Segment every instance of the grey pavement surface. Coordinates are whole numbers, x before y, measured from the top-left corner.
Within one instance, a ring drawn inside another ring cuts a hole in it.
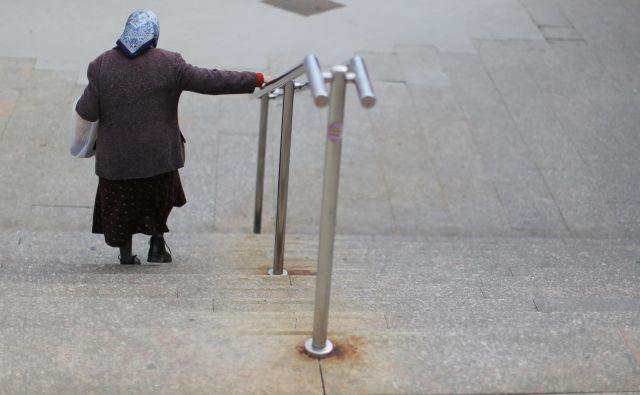
[[[339,347],[334,356],[321,361],[302,355],[300,346],[311,333],[327,109],[315,109],[307,91],[296,94],[290,180],[285,267],[292,275],[276,279],[264,275],[272,262],[281,101],[271,101],[262,236],[251,235],[259,105],[247,96],[202,96],[186,93],[180,103],[180,123],[187,140],[187,165],[181,172],[189,204],[171,214],[169,239],[175,263],[125,268],[115,264],[117,253],[89,230],[96,186],[92,160],[76,160],[68,156],[70,105],[82,91],[87,63],[114,43],[131,8],[130,2],[0,2],[0,246],[0,394],[282,394],[593,393],[640,394],[640,87],[640,2],[636,0],[522,0],[338,1],[345,6],[306,17],[255,0],[206,2],[190,0],[177,4],[165,1],[139,3],[156,11],[161,21],[160,46],[181,52],[188,61],[201,66],[263,70],[275,77],[312,52],[326,68],[357,53],[365,57],[379,101],[374,109],[361,109],[352,86],[348,92],[329,334]],[[134,238],[135,254],[146,255],[146,237]]]

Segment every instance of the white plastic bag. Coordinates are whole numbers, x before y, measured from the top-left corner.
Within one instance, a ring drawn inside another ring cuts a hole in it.
[[[72,112],[71,117],[72,137],[70,151],[71,155],[76,158],[91,158],[95,153],[94,149],[98,130],[98,121],[94,122],[87,121],[81,118],[75,109],[78,100],[76,100],[72,108]]]

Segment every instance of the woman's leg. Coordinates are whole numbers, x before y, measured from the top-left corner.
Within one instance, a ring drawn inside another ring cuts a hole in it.
[[[137,256],[132,255],[132,240],[131,235],[128,240],[124,245],[119,247],[120,251],[120,264],[141,264]]]
[[[166,249],[166,243],[163,237],[162,233],[155,235],[151,236],[150,241],[150,245],[147,262],[163,263],[167,263],[172,261],[171,255]]]

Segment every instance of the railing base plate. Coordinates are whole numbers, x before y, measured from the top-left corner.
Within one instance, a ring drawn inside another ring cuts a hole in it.
[[[274,268],[272,268],[268,270],[268,275],[273,276],[288,276],[288,273],[286,269],[283,269],[283,273],[281,274],[274,274],[273,269]]]
[[[313,338],[309,338],[304,344],[306,353],[313,357],[319,358],[323,358],[328,356],[332,352],[334,348],[333,344],[330,340],[326,340],[325,347],[320,349],[313,347]]]

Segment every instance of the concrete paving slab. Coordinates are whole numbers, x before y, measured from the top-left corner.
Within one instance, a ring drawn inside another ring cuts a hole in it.
[[[203,312],[196,311],[190,312],[184,310],[178,311],[154,310],[145,312],[144,307],[157,307],[144,305],[140,306],[132,302],[133,306],[123,307],[119,310],[108,306],[104,307],[88,304],[87,308],[77,309],[67,312],[54,314],[45,310],[32,309],[25,315],[23,327],[28,328],[62,328],[73,329],[126,328],[169,328],[191,330],[198,329],[202,330],[235,331],[253,331],[290,332],[295,329],[295,318],[292,313],[249,312],[245,313]],[[100,315],[89,313],[89,306],[96,307]],[[211,310],[211,303],[209,299],[208,303]]]
[[[399,231],[404,233],[427,232],[431,229],[439,229],[450,225],[446,204],[443,199],[437,173],[431,158],[427,154],[429,147],[421,132],[414,108],[405,84],[379,84],[377,88],[381,95],[395,98],[369,113],[378,145],[388,147],[382,151],[380,167],[389,190],[391,206]],[[411,134],[402,136],[393,132],[404,128],[412,130]],[[418,172],[409,171],[416,168],[422,169]],[[412,209],[415,214],[411,214]]]
[[[553,299],[556,298],[573,298],[598,296],[601,297],[640,297],[640,291],[636,288],[631,288],[624,286],[605,284],[583,286],[585,285],[563,286],[551,286],[543,287],[536,285],[516,283],[516,284],[500,286],[482,286],[481,290],[484,296],[491,299],[502,299],[527,296],[532,299],[545,298]]]
[[[549,102],[553,103],[556,113],[572,140],[574,145],[589,168],[590,172],[607,200],[615,200],[612,185],[617,182],[610,179],[609,171],[621,170],[624,176],[624,162],[609,161],[608,158],[621,156],[625,158],[624,152],[627,145],[620,142],[615,134],[602,133],[599,131],[609,129],[600,123],[604,120],[598,117],[591,101],[586,101],[577,97],[585,97],[589,93],[582,88],[582,83],[576,81],[568,69],[552,66],[554,71],[550,73],[549,66],[542,66],[534,75],[541,87],[549,94]],[[580,64],[588,64],[588,61],[581,57]],[[625,190],[625,186],[621,185],[617,190]],[[563,56],[562,52],[558,52],[554,56]],[[561,87],[565,93],[561,93],[557,88]],[[567,92],[576,92],[567,96]],[[577,60],[571,55],[569,59]],[[548,62],[555,62],[548,58]],[[560,64],[567,64],[568,60]],[[566,51],[563,55],[568,56]],[[565,44],[565,48],[569,45]]]
[[[621,3],[622,7],[614,9],[612,13],[608,15],[607,22],[611,21],[615,18],[619,18],[619,22],[621,26],[619,35],[618,36],[625,46],[627,48],[637,55],[640,53],[640,48],[635,40],[633,40],[633,36],[638,30],[637,24],[634,22],[635,18],[639,15],[638,10],[638,5],[629,0],[623,0]]]
[[[398,59],[399,65],[403,72],[404,80],[407,84],[425,85],[435,87],[447,87],[451,85],[448,76],[442,71],[442,67],[437,49],[430,46],[414,46],[402,45],[395,48]]]
[[[0,90],[0,135],[4,135],[5,128],[15,110],[16,105],[21,93],[21,90],[15,89],[10,89],[4,88]]]
[[[526,70],[524,61],[517,58],[513,59],[513,48],[517,46],[522,48],[516,50],[515,54],[527,51],[529,47],[528,43],[508,44],[484,42],[480,46],[483,60],[502,95],[509,111],[519,129],[559,208],[563,218],[571,229],[578,232],[593,231],[602,226],[612,228],[614,221],[604,199],[593,182],[591,173],[574,147],[571,139],[557,119],[544,96]]]
[[[202,232],[211,231],[214,226],[215,215],[216,177],[216,169],[209,166],[191,166],[186,166],[186,167],[180,171],[181,180],[187,201],[186,205],[182,207],[173,209],[167,224],[171,232]]]
[[[4,89],[16,89],[20,90],[27,86],[29,79],[32,75],[34,66],[36,62],[36,58],[19,58],[0,56],[0,82]]]
[[[640,216],[640,209],[637,204],[630,202],[628,203],[609,203],[614,215],[623,228],[624,230],[625,237],[632,238],[637,238],[638,233],[640,230],[640,225],[637,220]]]
[[[4,140],[27,142],[31,144],[42,146],[58,146],[67,147],[70,132],[66,132],[72,105],[71,97],[75,89],[75,83],[67,78],[69,72],[59,71],[36,70],[30,75],[27,85],[25,86],[11,118],[11,122],[7,125],[3,136]],[[38,118],[32,115],[39,114]],[[63,142],[59,141],[64,137]]]
[[[549,27],[553,26],[558,27],[566,27],[571,26],[571,23],[563,13],[560,7],[557,5],[555,0],[523,0],[522,3],[533,20],[538,26],[545,26]]]
[[[535,299],[537,308],[542,312],[575,311],[640,311],[640,298],[623,298],[587,297],[583,297],[565,298],[545,298],[543,297]]]
[[[329,332],[328,336],[332,337],[347,333],[360,332],[383,332],[388,331],[389,327],[385,315],[377,312],[369,313],[336,311],[331,317],[329,327]],[[313,328],[313,323],[314,317],[312,312],[296,312],[296,327],[302,329]]]
[[[337,340],[342,341],[346,352],[343,358],[321,361],[323,376],[327,393],[341,393],[358,391],[376,393],[456,393],[469,392],[498,393],[508,391],[534,393],[550,390],[554,392],[568,392],[607,391],[607,387],[623,391],[633,391],[638,384],[638,379],[628,374],[636,368],[627,358],[628,352],[617,330],[588,330],[583,333],[565,332],[550,333],[527,330],[519,331],[506,330],[495,334],[481,334],[463,329],[419,335],[379,336],[375,337],[357,336]],[[597,333],[602,334],[601,341],[594,343],[591,338]],[[413,369],[396,369],[402,365],[415,367]]]
[[[215,121],[209,127],[209,132],[218,131],[231,132],[235,134],[249,135],[253,137],[256,142],[251,145],[256,151],[257,147],[260,110],[260,103],[258,99],[253,99],[247,95],[226,95],[219,98],[219,115]],[[269,114],[275,116],[276,112],[272,105]]]
[[[541,26],[541,31],[546,39],[549,41],[573,41],[584,42],[584,40],[579,32],[574,27],[556,26]]]
[[[400,372],[392,375],[398,386],[382,392],[401,393],[414,388],[432,388],[430,383],[441,383],[443,389],[454,388],[448,379],[459,362],[475,371],[473,377],[486,377],[486,371],[503,370],[502,357],[469,360],[467,351],[483,341],[490,347],[502,347],[501,356],[534,355],[525,361],[546,380],[543,387],[557,389],[558,374],[582,374],[590,369],[600,369],[599,363],[614,363],[600,374],[609,380],[614,366],[623,374],[627,371],[616,362],[617,355],[585,367],[580,373],[559,369],[562,358],[545,346],[546,358],[555,368],[553,372],[540,367],[543,352],[536,334],[556,333],[554,339],[570,339],[568,356],[577,355],[575,350],[601,355],[600,347],[609,351],[617,349],[606,341],[608,330],[638,327],[638,311],[600,312],[577,316],[573,313],[540,313],[529,295],[511,295],[502,299],[487,299],[479,287],[466,287],[456,281],[449,285],[423,286],[421,276],[450,270],[449,281],[465,275],[471,278],[485,270],[487,276],[509,263],[531,261],[534,256],[560,266],[568,256],[588,264],[613,253],[613,261],[629,258],[639,251],[633,243],[598,240],[518,239],[470,239],[435,239],[429,242],[415,238],[339,237],[340,256],[350,260],[337,262],[334,295],[330,328],[332,339],[357,336],[377,339],[381,333],[403,333],[414,331],[447,347],[444,351],[434,353],[444,359],[430,357],[427,362],[415,361],[400,351],[407,366],[427,366],[426,371],[440,370],[443,374],[435,379],[414,378],[393,358],[386,357]],[[109,303],[111,299],[79,298],[72,302],[57,303],[46,298],[23,298],[17,307],[32,304],[33,308],[14,311],[3,324],[5,332],[20,325],[28,327],[57,327],[94,330],[109,322],[122,330],[149,330],[150,326],[167,330],[212,330],[237,335],[240,327],[249,331],[258,326],[284,335],[286,323],[297,322],[291,331],[307,330],[313,307],[310,293],[314,280],[313,276],[294,276],[274,282],[266,276],[200,276],[197,282],[176,265],[166,273],[136,271],[138,278],[126,282],[123,272],[113,271],[112,279],[98,279],[98,274],[89,272],[84,281],[115,289],[154,283],[149,276],[160,276],[156,284],[213,285],[213,310],[225,315],[219,319],[202,315],[197,310],[190,314],[178,306],[189,301],[202,300],[206,308],[211,299],[176,298],[176,306],[159,304],[160,309],[153,309],[153,300],[163,303],[168,298],[118,298],[118,303]],[[194,249],[189,260],[193,265],[206,256],[213,257],[225,247],[231,254],[242,253],[249,245],[264,257],[266,248],[271,248],[268,236],[222,235],[176,235],[177,241],[183,240]],[[66,235],[26,232],[21,235],[6,231],[6,239],[23,238],[19,252],[37,251],[64,239]],[[314,237],[295,236],[292,240],[295,256],[305,256],[304,249],[314,247]],[[354,370],[323,371],[325,385],[346,385],[342,375]],[[410,276],[394,270],[377,274],[377,268],[385,263],[403,266],[416,273]],[[576,332],[598,341],[598,346],[575,346]],[[508,388],[518,388],[522,374],[510,373],[511,381],[499,381]],[[466,342],[458,349],[448,336],[453,331],[460,331]],[[364,277],[348,277],[358,273],[352,271],[368,261]],[[348,382],[361,384],[358,363]],[[368,372],[385,369],[379,362],[367,362]],[[60,315],[52,305],[76,306]],[[434,355],[433,344],[419,340],[422,345]],[[281,290],[286,287],[294,288],[289,297],[284,298]],[[563,349],[559,340],[553,340],[554,351]],[[60,278],[62,285],[71,279],[71,273]],[[460,385],[469,382],[463,373]],[[427,368],[439,360],[436,370]],[[280,318],[294,314],[295,320]],[[478,352],[477,358],[492,354]],[[590,266],[584,274],[597,269]],[[410,285],[412,281],[421,285],[416,287]],[[412,350],[422,350],[420,344]]]
[[[21,327],[54,328],[147,327],[169,327],[194,326],[207,323],[212,327],[216,327],[216,322],[224,320],[206,316],[213,312],[213,302],[211,298],[146,298],[133,295],[127,298],[117,297],[103,297],[68,296],[64,297],[48,295],[49,296],[5,296],[2,301],[2,307],[9,321],[22,323]],[[14,325],[2,325],[3,329]]]
[[[0,295],[7,298],[28,296],[41,297],[49,296],[54,297],[85,297],[89,296],[96,297],[146,297],[150,298],[159,297],[177,297],[177,284],[139,284],[134,285],[114,284],[45,284],[23,283],[2,283],[0,286]]]
[[[569,332],[584,332],[585,330],[637,328],[640,324],[640,313],[633,311],[572,312],[551,312],[543,313],[533,310],[511,310],[495,308],[491,310],[491,306],[499,307],[506,306],[506,304],[490,303],[477,306],[475,310],[451,310],[433,311],[425,314],[415,311],[401,314],[392,312],[385,314],[391,330],[411,330],[430,331],[434,330],[443,331],[454,329],[476,327],[480,333],[496,332],[518,328],[525,331],[529,328],[534,328],[541,331],[556,332],[560,331]],[[494,302],[504,302],[509,299],[494,300]]]
[[[301,394],[322,394],[322,384],[317,361],[300,354],[296,347],[304,341],[303,335],[250,335],[240,336],[202,329],[183,330],[162,328],[164,329],[127,329],[105,330],[63,329],[54,331],[46,329],[28,329],[4,333],[4,337],[12,345],[4,350],[3,360],[15,368],[17,361],[31,373],[26,377],[13,368],[4,370],[1,384],[3,388],[8,384],[19,393],[53,392],[74,394],[97,392],[143,394],[151,390],[155,393],[229,393],[242,394],[268,392],[268,388],[278,388],[280,393]],[[282,385],[281,374],[274,374],[272,369],[295,376],[297,379]],[[281,352],[284,344],[288,345],[288,352]]]
[[[342,62],[358,50],[392,51],[395,44],[402,43],[431,44],[454,51],[473,51],[472,38],[512,38],[535,39],[541,36],[518,0],[461,0],[452,5],[449,0],[440,0],[424,3],[405,1],[397,4],[377,3],[372,7],[371,1],[353,1],[343,8],[311,17],[302,17],[255,1],[242,4],[232,1],[214,5],[198,0],[191,0],[178,12],[171,3],[155,3],[152,7],[162,22],[163,29],[161,45],[165,48],[181,51],[188,61],[198,65],[209,65],[225,68],[233,67],[252,68],[265,67],[269,57],[280,53],[297,54],[296,59],[301,59],[306,53],[316,53],[322,61],[331,63]],[[95,11],[92,5],[79,6],[65,1],[54,9],[46,9],[37,1],[10,5],[2,21],[1,47],[5,49],[5,56],[37,57],[39,68],[59,68],[81,70],[102,51],[112,47],[126,18],[133,11],[128,3],[119,3],[107,8],[100,8],[101,21],[99,25],[89,24],[85,17]],[[264,43],[251,51],[238,48],[237,43],[252,42],[259,35]],[[61,49],[56,44],[69,37],[76,37],[75,44]],[[32,15],[27,23],[19,23],[12,15]],[[52,26],[47,21],[73,20],[71,24]],[[31,37],[26,42],[15,37]],[[402,30],[389,20],[402,24]],[[78,30],[86,33],[78,36]],[[208,41],[202,37],[214,37]]]
[[[214,230],[221,232],[247,232],[251,231],[253,227],[255,184],[255,177],[243,176],[221,176],[218,180],[216,201]],[[263,225],[264,229],[269,229],[270,218],[265,216],[263,220]],[[233,196],[225,193],[229,191],[236,192]]]
[[[416,111],[430,144],[429,155],[435,163],[439,179],[453,224],[461,233],[466,230],[471,232],[490,229],[496,233],[503,232],[509,228],[505,213],[479,154],[468,124],[453,92],[449,90],[431,89],[424,89],[418,86],[410,86],[410,93],[416,109],[424,109],[428,111]],[[478,211],[479,206],[484,208]]]
[[[397,216],[404,216],[401,208],[395,208],[392,213],[388,198],[384,196],[380,198],[343,198],[339,200],[338,209],[341,214],[337,227],[337,231],[344,234],[375,234],[374,229],[380,229],[385,232],[392,233],[397,230],[396,219]],[[422,221],[430,214],[423,211],[414,214],[422,219],[411,224],[407,222],[400,233],[411,232],[410,229],[415,229],[422,230],[424,225]],[[318,232],[319,226],[309,228],[309,233],[314,233]]]
[[[637,289],[636,280],[637,274],[628,279],[619,275],[608,276],[604,273],[600,279],[596,276],[592,276],[576,271],[563,272],[559,271],[551,271],[548,275],[532,276],[505,277],[503,278],[499,277],[489,280],[483,280],[483,286],[511,286],[515,285],[534,286],[544,288],[545,286],[554,287],[558,287],[564,285],[569,286],[588,287],[601,288],[605,289],[612,284],[619,284],[620,286],[629,288],[632,294]]]
[[[362,56],[366,60],[367,68],[370,69],[370,78],[377,81],[384,82],[401,82],[405,81],[404,76],[400,71],[402,67],[400,60],[395,52],[365,51],[359,51],[358,55]]]
[[[637,24],[632,13],[628,12],[628,6],[620,2],[616,2],[607,6],[595,1],[585,1],[580,8],[578,4],[570,2],[562,4],[565,14],[571,18],[573,23],[594,48],[601,54],[601,59],[606,60],[606,67],[621,83],[625,82],[637,88],[640,80],[625,68],[637,66],[638,60],[629,49],[634,47],[632,36],[637,30]]]
[[[472,131],[484,163],[491,175],[493,183],[500,196],[501,202],[508,215],[511,226],[516,229],[524,229],[532,231],[561,231],[566,229],[556,205],[531,157],[530,153],[504,105],[504,100],[496,90],[492,80],[487,74],[483,64],[476,56],[450,55],[443,59],[470,124],[474,125]]]

